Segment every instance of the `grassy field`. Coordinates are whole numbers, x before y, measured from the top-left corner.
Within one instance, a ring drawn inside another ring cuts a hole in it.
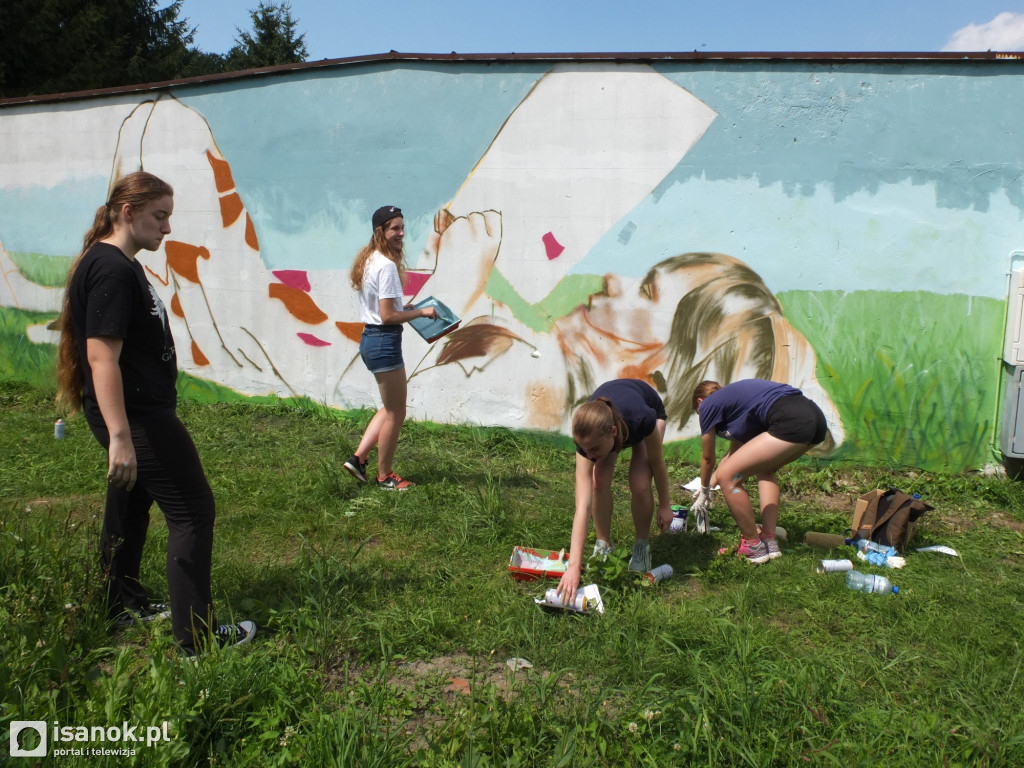
[[[782,560],[754,567],[718,550],[735,546],[739,534],[719,501],[712,515],[719,533],[653,537],[653,560],[674,566],[674,578],[646,587],[615,557],[584,575],[602,591],[606,613],[585,617],[542,612],[533,602],[550,584],[510,579],[506,564],[514,546],[567,547],[573,505],[572,454],[564,441],[503,430],[407,424],[398,452],[397,470],[422,484],[404,495],[360,487],[341,470],[370,413],[340,414],[309,406],[183,403],[181,413],[198,445],[218,501],[213,585],[221,617],[253,618],[260,627],[253,645],[183,663],[165,623],[113,631],[100,610],[96,548],[103,501],[104,455],[80,417],[69,421],[65,441],[53,440],[54,409],[49,394],[27,384],[0,384],[3,430],[0,466],[0,688],[3,720],[43,720],[50,726],[167,728],[168,741],[127,744],[136,754],[12,760],[11,765],[268,766],[1024,766],[1024,651],[1021,647],[1024,585],[1024,487],[1007,479],[908,472],[895,474],[806,460],[784,471],[781,523],[789,532]],[[858,494],[889,485],[920,494],[937,508],[923,518],[917,545],[948,544],[960,557],[910,551],[905,569],[889,573],[902,590],[897,597],[849,592],[841,575],[814,573],[818,558],[850,556],[803,546],[805,530],[843,532]],[[156,509],[142,574],[154,597],[164,596],[165,528]],[[625,477],[617,484],[614,529],[620,551],[632,544]],[[673,459],[669,466],[677,503],[696,468]],[[506,660],[526,658],[533,667],[513,673]],[[49,749],[103,745],[52,740]]]

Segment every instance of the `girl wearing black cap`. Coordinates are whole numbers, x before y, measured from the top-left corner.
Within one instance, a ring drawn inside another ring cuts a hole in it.
[[[406,277],[403,246],[404,236],[404,221],[401,210],[394,206],[384,206],[375,211],[372,218],[373,236],[356,257],[351,272],[351,284],[358,294],[360,319],[364,324],[360,345],[361,359],[377,380],[383,406],[375,413],[365,431],[356,452],[345,462],[344,468],[361,483],[367,482],[366,470],[370,451],[376,445],[378,449],[377,485],[382,489],[404,491],[415,484],[396,475],[392,465],[401,427],[406,415],[407,381],[401,345],[403,324],[420,317],[436,317],[436,308],[408,309],[403,304],[403,288]]]

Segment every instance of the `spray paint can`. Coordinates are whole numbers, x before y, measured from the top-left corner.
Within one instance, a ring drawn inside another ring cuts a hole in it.
[[[65,423],[62,419],[58,418],[54,425],[54,439],[61,440],[65,438]]]
[[[853,569],[852,561],[848,559],[826,559],[820,561],[816,568],[817,573],[841,572],[850,571]]]
[[[574,602],[568,606],[557,593],[557,588],[551,588],[546,591],[545,598],[545,602],[549,605],[554,607],[567,608],[580,612],[586,612],[588,607],[589,599],[580,591],[577,592]]]
[[[654,568],[650,571],[646,572],[644,576],[652,585],[672,576],[674,572],[671,565],[667,564],[663,564]]]
[[[684,533],[687,531],[688,519],[688,508],[678,505],[674,505],[671,507],[674,516],[669,529],[669,533]]]

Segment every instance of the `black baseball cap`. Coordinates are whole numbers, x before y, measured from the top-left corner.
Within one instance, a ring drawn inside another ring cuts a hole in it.
[[[383,225],[392,219],[403,215],[401,209],[395,206],[384,206],[377,209],[372,216],[372,226],[374,230]]]

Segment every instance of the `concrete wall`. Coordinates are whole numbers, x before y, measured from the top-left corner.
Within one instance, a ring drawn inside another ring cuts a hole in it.
[[[407,328],[404,345],[412,418],[566,431],[572,407],[602,381],[626,375],[651,380],[667,400],[672,441],[697,434],[688,406],[695,382],[756,376],[792,382],[824,407],[832,430],[825,454],[854,461],[959,470],[993,461],[1010,253],[1022,247],[1024,157],[1018,116],[1023,72],[1015,61],[765,61],[561,62],[507,59],[486,62],[374,61],[86,98],[0,106],[0,304],[4,378],[44,380],[52,375],[53,329],[64,274],[113,178],[142,166],[176,187],[173,231],[160,251],[139,256],[171,314],[181,370],[246,395],[304,396],[338,408],[374,407],[377,388],[358,357],[359,318],[347,275],[354,255],[370,236],[369,214],[382,203],[399,205],[406,219],[407,299],[438,296],[464,319],[459,331],[430,346]]]

